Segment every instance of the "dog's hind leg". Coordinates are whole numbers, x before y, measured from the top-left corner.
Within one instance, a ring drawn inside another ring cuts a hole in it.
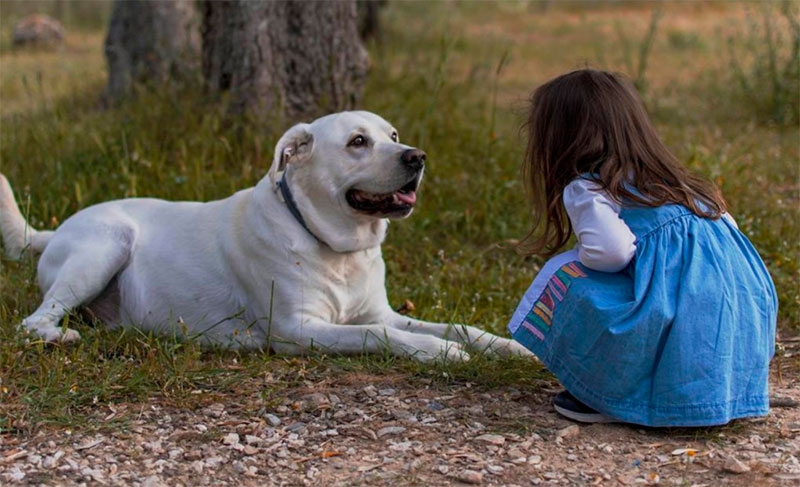
[[[77,331],[59,327],[60,320],[71,310],[83,304],[87,304],[100,294],[128,260],[132,246],[131,229],[125,229],[121,231],[104,232],[102,237],[98,239],[96,233],[90,237],[76,238],[54,238],[41,260],[39,267],[40,284],[45,293],[43,301],[36,311],[22,321],[21,327],[34,333],[47,342],[69,342],[78,340],[80,336]]]

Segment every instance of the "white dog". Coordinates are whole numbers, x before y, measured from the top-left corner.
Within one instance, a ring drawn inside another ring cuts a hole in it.
[[[243,190],[226,199],[204,203],[137,198],[112,201],[86,208],[66,220],[56,231],[37,231],[30,228],[19,210],[6,178],[0,175],[0,225],[7,255],[17,259],[27,247],[40,254],[37,277],[44,296],[41,306],[22,322],[22,327],[53,343],[79,340],[78,332],[58,326],[67,311],[81,307],[111,326],[131,326],[232,347],[270,348],[279,353],[298,354],[315,346],[326,352],[345,354],[388,352],[428,360],[443,357],[448,360],[466,360],[465,346],[502,354],[530,354],[516,343],[469,326],[427,323],[404,316],[390,309],[384,284],[385,268],[380,247],[387,231],[388,218],[404,218],[412,212],[423,173],[426,153],[398,142],[397,131],[381,117],[368,112],[344,112],[292,127],[279,140],[270,172],[253,188]]]

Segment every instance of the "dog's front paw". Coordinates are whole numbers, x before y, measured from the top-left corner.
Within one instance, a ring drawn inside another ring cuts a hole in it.
[[[80,338],[80,334],[75,330],[56,326],[51,323],[33,322],[25,319],[20,326],[21,332],[37,337],[43,341],[49,343],[57,343],[64,344],[77,342]]]
[[[448,363],[461,362],[465,362],[470,359],[470,355],[463,349],[461,345],[451,342],[444,342],[447,344],[442,349],[439,357]]]
[[[470,357],[461,344],[451,341],[444,340],[430,336],[414,336],[415,343],[411,349],[406,349],[408,354],[420,362],[432,362],[443,361],[447,363],[462,362],[468,361]]]
[[[516,356],[530,358],[538,360],[534,354],[515,340],[497,337],[493,338],[488,348],[491,352],[499,356],[504,357]]]
[[[499,354],[507,356],[518,356],[532,358],[538,360],[535,355],[529,350],[517,342],[513,340],[505,340],[506,342],[501,348]]]
[[[80,340],[81,336],[76,330],[72,329],[65,329],[61,328],[60,335],[58,338],[58,343],[74,343]]]

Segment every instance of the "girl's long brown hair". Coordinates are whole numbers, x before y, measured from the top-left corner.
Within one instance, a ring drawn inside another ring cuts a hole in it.
[[[651,207],[673,203],[683,205],[697,215],[717,219],[726,209],[726,203],[713,183],[692,174],[661,142],[633,85],[622,76],[598,70],[582,69],[562,75],[539,87],[532,95],[530,112],[523,129],[528,128],[528,142],[523,168],[523,178],[533,209],[534,227],[519,247],[523,253],[551,256],[566,244],[573,230],[562,203],[562,194],[566,186],[577,177],[589,173],[597,176],[598,182],[609,196],[619,202],[624,200]]]

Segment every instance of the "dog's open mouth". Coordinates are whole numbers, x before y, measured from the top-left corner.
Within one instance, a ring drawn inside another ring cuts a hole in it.
[[[373,193],[353,188],[347,191],[346,196],[347,201],[350,206],[357,211],[371,215],[385,217],[402,217],[407,215],[412,211],[417,199],[416,191],[418,188],[420,180],[420,175],[416,175],[415,178],[394,192],[381,194]]]

